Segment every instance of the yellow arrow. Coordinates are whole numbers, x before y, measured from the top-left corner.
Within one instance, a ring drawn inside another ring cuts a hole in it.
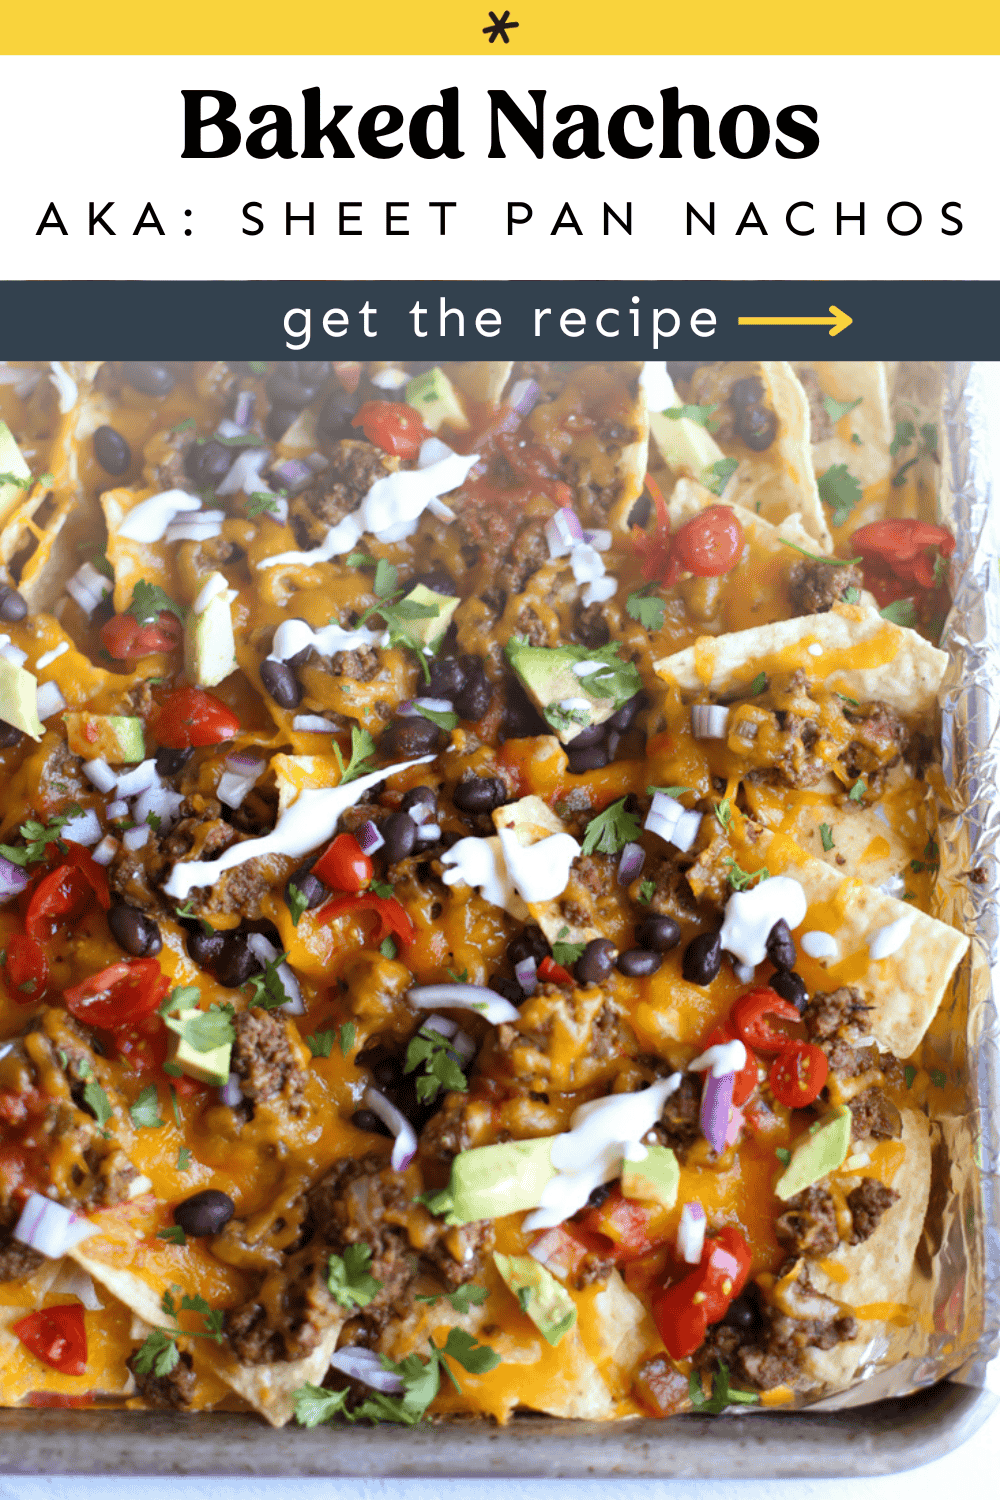
[[[828,332],[832,338],[851,325],[854,319],[832,304],[829,309],[830,317],[763,316],[759,317],[739,317],[738,321],[739,325],[760,326],[822,326],[831,325]]]

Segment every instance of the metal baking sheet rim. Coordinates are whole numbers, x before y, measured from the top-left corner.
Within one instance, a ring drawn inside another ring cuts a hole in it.
[[[203,1413],[196,1419],[177,1413],[0,1409],[0,1471],[9,1474],[194,1474],[235,1476],[536,1477],[822,1477],[889,1474],[916,1467],[952,1452],[978,1430],[1000,1400],[984,1388],[986,1365],[1000,1347],[1000,917],[994,887],[965,884],[961,892],[962,916],[974,939],[981,991],[969,1068],[978,1153],[979,1264],[969,1266],[976,1290],[978,1331],[964,1360],[955,1359],[943,1380],[935,1361],[906,1361],[910,1393],[877,1399],[879,1388],[905,1372],[888,1371],[839,1398],[844,1408],[715,1418],[691,1416],[608,1425],[521,1416],[502,1429],[471,1419],[415,1430],[269,1429],[247,1413]],[[996,527],[987,459],[982,380],[975,364],[956,363],[945,366],[942,510],[955,524],[962,570],[953,615],[963,626],[945,696],[944,756],[950,782],[962,777],[971,795],[947,842],[977,862],[994,862],[1000,845],[1000,782],[996,760],[1000,738],[1000,581],[989,526]]]

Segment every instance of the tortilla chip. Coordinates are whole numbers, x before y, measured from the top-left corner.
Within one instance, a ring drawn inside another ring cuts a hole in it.
[[[514,361],[490,362],[452,362],[444,366],[445,372],[456,387],[472,401],[496,407],[514,369]]]
[[[160,1303],[161,1295],[147,1281],[128,1269],[111,1265],[87,1254],[86,1241],[68,1252],[69,1257],[98,1283],[152,1327],[175,1328],[175,1322],[163,1312]]]
[[[778,422],[775,439],[765,451],[752,451],[727,426],[715,437],[724,453],[739,460],[739,466],[724,487],[727,499],[757,512],[776,525],[790,515],[798,515],[811,538],[823,552],[832,551],[832,541],[816,484],[809,439],[809,411],[807,397],[790,364],[781,361],[711,364],[696,370],[691,383],[692,401],[716,405],[728,411],[728,396],[737,380],[756,377],[763,385],[763,404],[774,412]]]
[[[801,931],[820,930],[832,933],[841,950],[836,960],[814,960],[803,952],[800,938],[798,968],[810,992],[831,991],[841,985],[856,985],[871,1006],[870,1026],[879,1043],[904,1059],[916,1050],[941,1002],[954,970],[970,945],[968,937],[912,906],[804,854],[791,839],[764,831],[746,850],[772,874],[790,875],[802,885],[809,907]],[[876,933],[905,917],[912,922],[904,942],[890,957],[872,961],[867,950]]]
[[[656,674],[685,693],[715,697],[751,683],[758,672],[803,670],[810,681],[834,687],[862,703],[881,700],[911,719],[933,713],[948,657],[916,632],[885,621],[873,606],[837,604],[827,613],[772,623],[716,638],[702,637],[692,646],[655,662]],[[813,643],[823,648],[818,655],[808,650]]]
[[[748,539],[755,548],[787,554],[789,549],[783,545],[782,539],[808,551],[815,551],[815,543],[798,514],[789,515],[776,524],[726,496],[718,497],[696,481],[685,476],[677,481],[668,503],[672,531],[676,529],[691,517],[712,506],[725,505],[734,511]]]
[[[893,424],[890,412],[888,366],[883,362],[845,362],[794,364],[795,373],[809,369],[813,371],[824,395],[844,405],[861,399],[859,404],[837,422],[833,436],[811,443],[814,469],[818,477],[835,464],[845,464],[853,477],[865,488],[882,480],[890,473],[892,465],[889,449],[893,436]]]
[[[885,1342],[889,1329],[886,1319],[896,1311],[901,1319],[911,1317],[912,1296],[910,1290],[915,1274],[916,1251],[922,1233],[931,1184],[931,1152],[929,1124],[924,1116],[913,1110],[904,1110],[902,1142],[907,1153],[892,1183],[900,1198],[887,1210],[875,1232],[860,1245],[841,1244],[828,1258],[849,1274],[846,1283],[827,1275],[821,1263],[810,1262],[810,1279],[817,1290],[850,1308],[884,1312],[885,1317],[860,1317],[858,1338],[825,1351],[810,1348],[805,1355],[805,1367],[815,1384],[837,1389],[848,1385],[862,1366],[878,1353],[878,1345]]]
[[[305,1384],[320,1384],[328,1368],[331,1356],[336,1347],[345,1315],[328,1328],[321,1342],[311,1354],[298,1360],[256,1365],[243,1365],[226,1356],[218,1345],[201,1351],[204,1360],[229,1388],[245,1400],[274,1427],[283,1427],[294,1415],[294,1393]]]

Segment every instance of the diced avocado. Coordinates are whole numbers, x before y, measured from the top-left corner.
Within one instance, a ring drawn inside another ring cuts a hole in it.
[[[17,444],[6,423],[0,420],[0,475],[8,474],[25,481],[31,481],[31,470],[21,454]],[[0,483],[0,514],[4,513],[9,505],[23,497],[26,492],[25,488],[13,482]]]
[[[654,1202],[671,1209],[676,1202],[679,1186],[679,1166],[673,1149],[655,1145],[646,1148],[647,1155],[641,1160],[628,1160],[624,1162],[621,1180],[621,1190],[624,1197],[629,1199]]]
[[[63,717],[67,728],[67,739],[70,751],[86,760],[101,758],[110,763],[139,763],[145,758],[143,719],[138,717],[98,714],[85,711],[65,713]]]
[[[500,1143],[461,1152],[454,1158],[449,1188],[452,1200],[454,1221],[462,1224],[522,1211],[539,1206],[544,1187],[557,1174],[551,1162],[552,1137]]]
[[[37,680],[33,674],[0,656],[0,720],[15,727],[35,740],[40,740],[44,733],[37,709]]]
[[[852,1120],[849,1106],[838,1105],[820,1120],[813,1124],[795,1145],[790,1162],[776,1184],[774,1193],[783,1201],[789,1200],[804,1189],[837,1169],[846,1158],[850,1149]]]
[[[400,606],[411,604],[419,605],[423,609],[434,609],[434,615],[428,614],[418,618],[405,620],[406,634],[427,648],[435,648],[447,630],[453,615],[460,601],[459,597],[443,596],[418,583],[400,602]],[[405,619],[405,611],[400,616]]]
[[[185,672],[190,681],[201,687],[212,687],[221,682],[236,669],[235,640],[229,604],[236,598],[236,591],[230,589],[223,574],[216,572],[209,577],[187,619],[185,626]],[[199,611],[196,606],[204,600],[203,606]]]
[[[505,649],[508,660],[530,696],[564,745],[568,745],[585,729],[603,723],[641,690],[641,679],[634,665],[609,654],[608,646],[593,652],[582,646],[537,647],[512,636]]]
[[[470,424],[460,397],[451,381],[440,367],[436,366],[411,380],[406,387],[406,403],[418,411],[431,432],[437,433],[441,427],[446,425],[456,432],[469,430]]]
[[[530,1256],[506,1256],[494,1250],[493,1259],[499,1273],[510,1290],[517,1297],[522,1309],[532,1321],[549,1344],[555,1346],[575,1324],[577,1317],[577,1308],[570,1294],[542,1264]]]
[[[702,475],[725,455],[706,428],[687,417],[672,418],[662,413],[651,412],[649,416],[650,430],[665,462],[673,470],[700,480]]]
[[[172,1060],[188,1075],[207,1084],[221,1086],[228,1082],[230,1071],[230,1062],[232,1043],[228,1041],[207,1051],[198,1051],[184,1035],[185,1023],[205,1014],[197,1008],[185,1008],[166,1018],[166,1024],[173,1034]]]

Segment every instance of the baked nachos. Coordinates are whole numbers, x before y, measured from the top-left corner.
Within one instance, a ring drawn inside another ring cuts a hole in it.
[[[255,1410],[270,1423],[416,1423],[465,1412],[506,1422],[517,1409],[597,1421],[795,1403],[835,1392],[926,1338],[927,1308],[917,1253],[931,1182],[932,1123],[921,1046],[968,942],[932,914],[940,769],[937,705],[953,537],[938,522],[935,370],[883,364],[165,363],[0,364],[0,1020],[0,1391],[6,1405]]]

